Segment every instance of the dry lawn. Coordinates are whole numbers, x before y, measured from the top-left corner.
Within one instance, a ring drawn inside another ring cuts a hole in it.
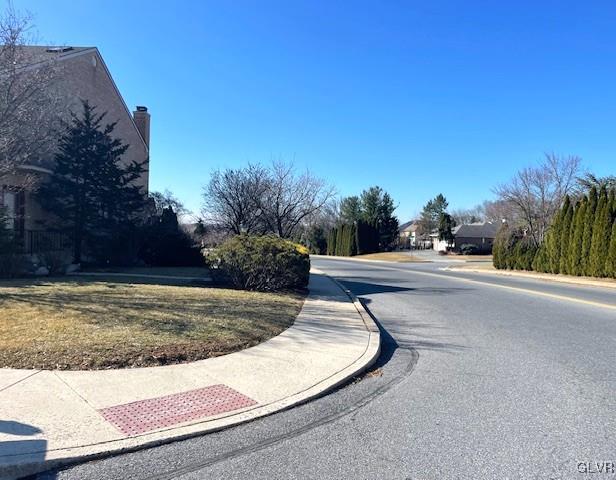
[[[0,367],[55,369],[96,369],[159,365],[190,361],[225,354],[255,345],[280,333],[293,323],[303,304],[305,296],[299,293],[261,293],[215,288],[128,283],[83,278],[38,281],[34,280],[0,281]]]
[[[407,263],[424,263],[427,261],[420,258],[407,254],[399,252],[383,252],[379,253],[376,253],[360,255],[351,258],[370,260],[385,261]]]

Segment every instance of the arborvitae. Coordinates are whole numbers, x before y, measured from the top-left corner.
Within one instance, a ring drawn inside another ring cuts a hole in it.
[[[342,228],[343,233],[342,238],[342,251],[341,255],[345,256],[349,256],[350,254],[350,229],[348,224],[344,224]]]
[[[354,256],[358,254],[357,245],[357,227],[355,223],[354,223],[350,225],[349,240],[349,254],[350,256]]]
[[[592,232],[594,225],[596,210],[597,209],[598,197],[596,188],[592,187],[589,193],[589,200],[587,204],[584,221],[584,227],[582,240],[581,263],[581,275],[588,275],[590,263],[590,251],[592,243]]]
[[[570,241],[568,260],[569,264],[568,269],[570,274],[579,276],[583,274],[582,254],[582,250],[584,226],[584,221],[586,217],[586,211],[588,203],[588,197],[583,197],[581,201],[578,202],[574,214],[574,218],[572,227],[573,235]]]
[[[336,231],[336,240],[335,255],[337,256],[341,256],[342,254],[342,244],[343,226],[340,226]]]
[[[561,230],[560,247],[559,270],[560,274],[569,274],[569,246],[573,233],[573,222],[574,208],[570,201],[565,203],[566,210],[562,222]]]
[[[327,255],[331,256],[336,254],[335,253],[335,246],[336,232],[336,228],[332,228],[329,232],[327,240]]]
[[[610,206],[608,203],[608,197],[607,192],[603,187],[600,194],[596,212],[591,245],[590,256],[587,269],[589,276],[600,277],[604,276],[604,270],[609,247],[611,231],[612,227],[611,222]]]
[[[612,278],[616,278],[616,221],[614,221],[612,225],[611,236],[608,253],[605,265],[605,275]]]
[[[547,235],[542,245],[538,249],[534,258],[532,262],[532,270],[543,273],[547,273],[551,271],[550,268],[550,254],[549,250],[548,243],[553,243],[551,237],[555,236],[554,235],[554,231],[550,230]],[[519,249],[515,251],[519,252]]]
[[[493,266],[497,269],[506,269],[506,262],[504,249],[508,228],[506,224],[503,224],[498,230],[493,245]]]
[[[564,228],[564,220],[571,203],[568,194],[565,198],[563,205],[556,219],[552,234],[552,241],[549,248],[549,266],[550,272],[556,274],[560,273],[560,263],[562,247],[561,241],[563,228]]]

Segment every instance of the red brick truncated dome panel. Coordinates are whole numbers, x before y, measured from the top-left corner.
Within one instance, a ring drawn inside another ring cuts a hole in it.
[[[185,392],[110,407],[99,410],[103,417],[125,435],[136,435],[146,432],[175,425],[189,421],[216,415],[256,405],[256,401],[225,385],[219,384]]]

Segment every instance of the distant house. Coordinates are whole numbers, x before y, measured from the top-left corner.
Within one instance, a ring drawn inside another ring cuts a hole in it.
[[[81,100],[86,100],[97,109],[97,113],[107,112],[105,123],[117,122],[113,135],[130,146],[122,158],[127,164],[135,161],[144,163],[146,171],[137,182],[143,187],[143,192],[147,193],[149,180],[147,170],[149,166],[150,118],[146,107],[140,106],[131,113],[124,101],[97,47],[62,47],[24,46],[31,68],[38,68],[48,62],[56,61],[60,67],[58,80],[54,85],[56,92],[62,99],[62,111],[57,112],[60,117],[68,120],[71,111],[79,114],[82,110]],[[7,207],[11,221],[10,225],[23,240],[27,252],[33,254],[39,244],[50,242],[51,232],[46,232],[49,215],[36,201],[31,191],[23,188],[23,177],[35,175],[42,181],[52,181],[53,158],[40,158],[20,166],[18,174],[11,177],[0,179],[0,205]],[[46,237],[46,242],[41,241]]]
[[[479,253],[491,253],[495,237],[499,227],[497,224],[490,222],[477,222],[479,223],[465,224],[455,227],[453,232],[455,236],[453,249],[458,252],[463,245],[477,245]]]
[[[431,241],[429,236],[421,233],[421,228],[419,223],[416,219],[402,224],[399,228],[399,243],[400,247],[413,249],[418,248],[431,248]]]
[[[477,248],[477,253],[483,253],[487,254],[491,253],[495,237],[499,226],[491,222],[476,222],[478,223],[465,224],[457,226],[451,231],[454,235],[454,240],[452,244],[448,244],[444,241],[438,238],[438,232],[432,232],[430,236],[433,243],[433,249],[437,251],[443,251],[450,250],[456,252],[460,252],[463,245],[475,245]]]

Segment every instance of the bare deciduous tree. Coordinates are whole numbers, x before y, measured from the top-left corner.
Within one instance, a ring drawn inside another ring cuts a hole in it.
[[[264,195],[260,197],[260,205],[267,231],[274,233],[283,238],[290,238],[301,223],[325,206],[336,195],[333,187],[327,185],[325,181],[313,175],[307,171],[297,175],[293,163],[273,162],[269,173],[268,184]]]
[[[576,156],[561,157],[553,154],[546,154],[545,160],[536,167],[529,167],[520,171],[507,183],[499,185],[495,190],[500,200],[513,206],[528,235],[536,245],[540,245],[554,216],[560,208],[565,196],[572,193],[576,185],[576,179],[581,167],[581,159]]]
[[[0,18],[0,177],[14,173],[20,165],[35,163],[41,159],[51,157],[56,144],[57,131],[60,126],[59,107],[61,99],[55,88],[59,68],[53,56],[43,62],[35,62],[25,46],[31,39],[31,18],[27,15],[22,15],[14,10],[10,2]]]
[[[191,213],[179,199],[169,190],[165,189],[163,192],[155,191],[151,191],[148,195],[152,202],[153,214],[160,216],[165,208],[171,207],[178,217],[178,218],[190,215]]]
[[[311,222],[318,214],[327,212],[336,191],[322,180],[307,172],[296,174],[293,165],[282,162],[274,162],[270,168],[252,165],[238,169],[217,170],[213,173],[209,182],[204,191],[204,201],[203,216],[208,221],[222,226],[232,233],[273,233],[284,238],[291,238],[300,227]]]
[[[204,201],[203,215],[205,219],[235,234],[245,233],[260,233],[263,228],[263,213],[260,206],[261,200],[268,186],[269,173],[263,167],[249,164],[246,168],[235,169],[217,170],[212,173],[211,178],[203,193]]]
[[[450,215],[455,221],[457,225],[468,224],[482,221],[485,217],[485,213],[481,205],[474,206],[476,207],[465,209],[454,209],[450,211]]]

